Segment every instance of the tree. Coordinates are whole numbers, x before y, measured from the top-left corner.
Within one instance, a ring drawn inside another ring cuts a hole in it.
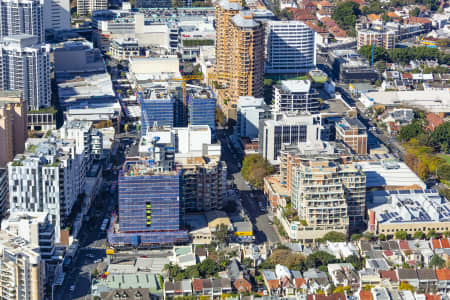
[[[355,234],[357,233],[351,235],[351,240],[353,241],[357,241],[361,239],[361,234]]]
[[[419,8],[417,7],[415,7],[415,8],[409,11],[409,16],[416,17],[418,17],[421,12]]]
[[[385,241],[386,239],[386,235],[384,234],[379,234],[378,239],[382,241]]]
[[[350,263],[356,270],[361,270],[363,266],[363,260],[359,257],[356,255],[349,255],[345,260],[346,263]]]
[[[257,154],[246,155],[242,164],[241,173],[244,178],[251,184],[258,189],[263,188],[264,182],[264,178],[274,172],[274,168],[270,165],[268,161],[264,159],[261,155]]]
[[[224,224],[220,224],[216,226],[215,230],[214,235],[217,241],[221,244],[223,244],[227,242],[228,232],[228,227]]]
[[[356,22],[358,16],[362,14],[359,8],[359,4],[351,1],[347,2],[340,2],[337,4],[333,14],[332,15],[332,19],[336,21],[339,26],[346,30],[354,29]]]
[[[215,262],[208,258],[207,258],[199,264],[198,265],[198,270],[202,278],[209,277],[215,275],[218,271],[218,266]]]
[[[405,240],[407,239],[407,235],[408,236],[406,231],[401,230],[396,232],[395,233],[395,238],[398,240]]]
[[[434,146],[436,148],[443,152],[448,153],[450,150],[450,122],[448,121],[447,121],[438,126],[431,134],[430,136],[431,142]]]
[[[443,259],[438,255],[433,255],[433,256],[430,261],[429,266],[429,267],[433,267],[442,268],[444,267],[446,263],[444,259]]]
[[[316,268],[323,265],[325,266],[336,261],[336,257],[324,251],[317,251],[307,256],[306,261],[306,267],[311,268]]]
[[[330,231],[324,235],[322,239],[323,241],[338,242],[342,242],[346,241],[347,236],[343,233],[338,232],[334,231]]]
[[[427,232],[426,237],[428,239],[436,238],[438,236],[435,230],[431,230]]]
[[[415,240],[416,239],[422,239],[424,237],[424,233],[422,231],[418,231],[416,232],[415,232],[413,236]]]
[[[386,60],[388,56],[387,50],[385,48],[376,46],[375,48],[374,46],[374,62]],[[372,45],[365,45],[358,50],[360,54],[367,58],[370,61],[372,57]]]
[[[423,131],[422,127],[419,122],[414,122],[410,124],[405,126],[400,129],[400,135],[399,133],[400,138],[404,141],[408,141],[418,136],[418,135],[423,133]]]

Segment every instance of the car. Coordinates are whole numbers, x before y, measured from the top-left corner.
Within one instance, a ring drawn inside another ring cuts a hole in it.
[[[94,261],[94,264],[100,263],[102,260],[103,259],[98,259]]]
[[[70,286],[69,290],[71,291],[69,292],[74,292],[74,291],[76,287],[77,286],[73,285],[71,286]]]

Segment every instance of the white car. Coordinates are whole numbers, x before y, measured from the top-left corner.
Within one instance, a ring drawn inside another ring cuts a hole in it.
[[[73,285],[69,288],[70,292],[74,292],[74,291],[76,287],[77,286]]]

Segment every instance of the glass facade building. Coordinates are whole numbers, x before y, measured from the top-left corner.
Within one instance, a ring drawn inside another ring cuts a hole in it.
[[[165,98],[161,99],[141,99],[141,133],[145,133],[149,127],[153,127],[156,122],[158,126],[175,126],[175,99],[171,98]]]
[[[207,90],[202,91],[197,93],[190,93],[188,97],[188,125],[208,125],[211,129],[213,136],[215,132],[215,121],[216,99],[212,92]]]

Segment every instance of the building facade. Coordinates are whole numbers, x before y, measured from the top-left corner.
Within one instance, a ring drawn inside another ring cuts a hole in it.
[[[44,0],[44,29],[47,30],[59,31],[64,30],[71,30],[71,21],[70,0]]]
[[[395,48],[396,40],[396,32],[392,30],[387,30],[383,29],[381,30],[365,29],[361,29],[357,31],[357,49],[367,45],[371,45],[375,44],[376,47],[382,47],[388,50]]]
[[[368,137],[366,127],[357,119],[347,118],[343,118],[335,125],[336,131],[336,140],[339,140],[343,142],[357,154],[362,155],[367,155],[368,152],[367,147],[367,139]]]
[[[8,205],[9,198],[8,197],[8,181],[7,170],[4,168],[0,168],[0,217],[3,217],[7,209]]]
[[[215,134],[215,125],[216,103],[216,98],[212,91],[206,89],[199,91],[191,91],[188,95],[187,112],[189,125],[208,125],[210,128],[213,135]]]
[[[185,208],[185,211],[206,211],[218,209],[222,209],[223,203],[226,196],[226,179],[227,171],[226,162],[220,161],[220,157],[188,157],[176,160],[180,165],[183,170],[182,177],[183,196]]]
[[[250,96],[240,96],[237,102],[237,120],[236,124],[235,129],[236,134],[240,137],[247,137],[251,139],[258,138],[259,130],[259,123],[270,116],[270,107],[266,105],[263,98],[257,98]]]
[[[318,100],[318,95],[311,87],[311,82],[308,80],[290,80],[288,81],[281,81],[281,84],[274,87],[273,94],[273,98],[274,102],[273,107],[275,112],[302,112],[314,114],[318,113],[320,109],[320,104]]]
[[[38,43],[38,39],[36,36],[24,35],[16,35],[3,38],[0,44],[1,49],[0,52],[0,90],[20,90],[29,110],[37,110],[51,106],[51,90],[50,67],[50,48],[48,44],[44,46]]]
[[[304,23],[300,21],[292,21],[269,21],[266,28],[267,32],[267,48],[265,68],[265,73],[292,73],[307,72],[315,67],[316,63],[315,32]]]
[[[352,164],[342,164],[334,157],[313,157],[301,156],[299,163],[294,166],[292,170],[292,207],[297,210],[299,219],[305,221],[303,228],[304,236],[300,233],[300,238],[307,240],[315,240],[320,238],[329,231],[337,231],[347,234],[350,223],[350,215],[354,224],[358,217],[358,223],[362,224],[364,215],[365,191],[365,175],[357,168]]]
[[[7,300],[23,299],[38,300],[44,298],[45,267],[40,255],[32,246],[19,236],[9,234],[5,232],[0,232],[0,274],[3,279],[0,284],[0,298]]]
[[[0,91],[0,168],[4,168],[9,161],[13,160],[14,156],[19,153],[23,153],[25,146],[25,142],[27,138],[27,119],[26,106],[21,95],[21,92],[15,91]]]
[[[80,16],[87,16],[92,15],[92,12],[99,10],[107,10],[108,8],[108,1],[106,0],[77,0],[77,14]]]
[[[161,93],[152,90],[145,93],[143,98],[141,101],[141,133],[144,134],[146,133],[148,128],[158,126],[169,126],[173,127],[176,123],[176,100],[172,94],[168,93],[161,92]]]
[[[16,155],[14,161],[8,163],[9,187],[9,203],[11,213],[28,212],[48,212],[51,223],[55,225],[55,238],[56,242],[60,242],[61,236],[61,230],[65,229],[70,215],[79,195],[83,192],[85,183],[83,180],[84,176],[80,171],[83,160],[83,156],[76,154],[76,147],[74,142],[69,140],[61,140],[51,135],[50,137],[27,142],[25,154]]]
[[[283,145],[298,145],[308,143],[313,143],[321,140],[321,128],[322,128],[320,115],[301,114],[289,113],[280,113],[272,116],[273,118],[269,120],[265,120],[262,125],[259,136],[259,153],[272,164],[279,164],[279,156]]]
[[[216,46],[215,71],[218,83],[228,88],[226,94],[234,104],[240,96],[248,96],[263,97],[264,65],[264,28],[262,24],[254,20],[253,15],[247,11],[242,11],[242,7],[240,3],[224,0],[219,2],[216,8]]]
[[[16,35],[24,34],[37,36],[39,42],[45,42],[44,25],[44,0],[2,0],[0,3],[0,38]]]

